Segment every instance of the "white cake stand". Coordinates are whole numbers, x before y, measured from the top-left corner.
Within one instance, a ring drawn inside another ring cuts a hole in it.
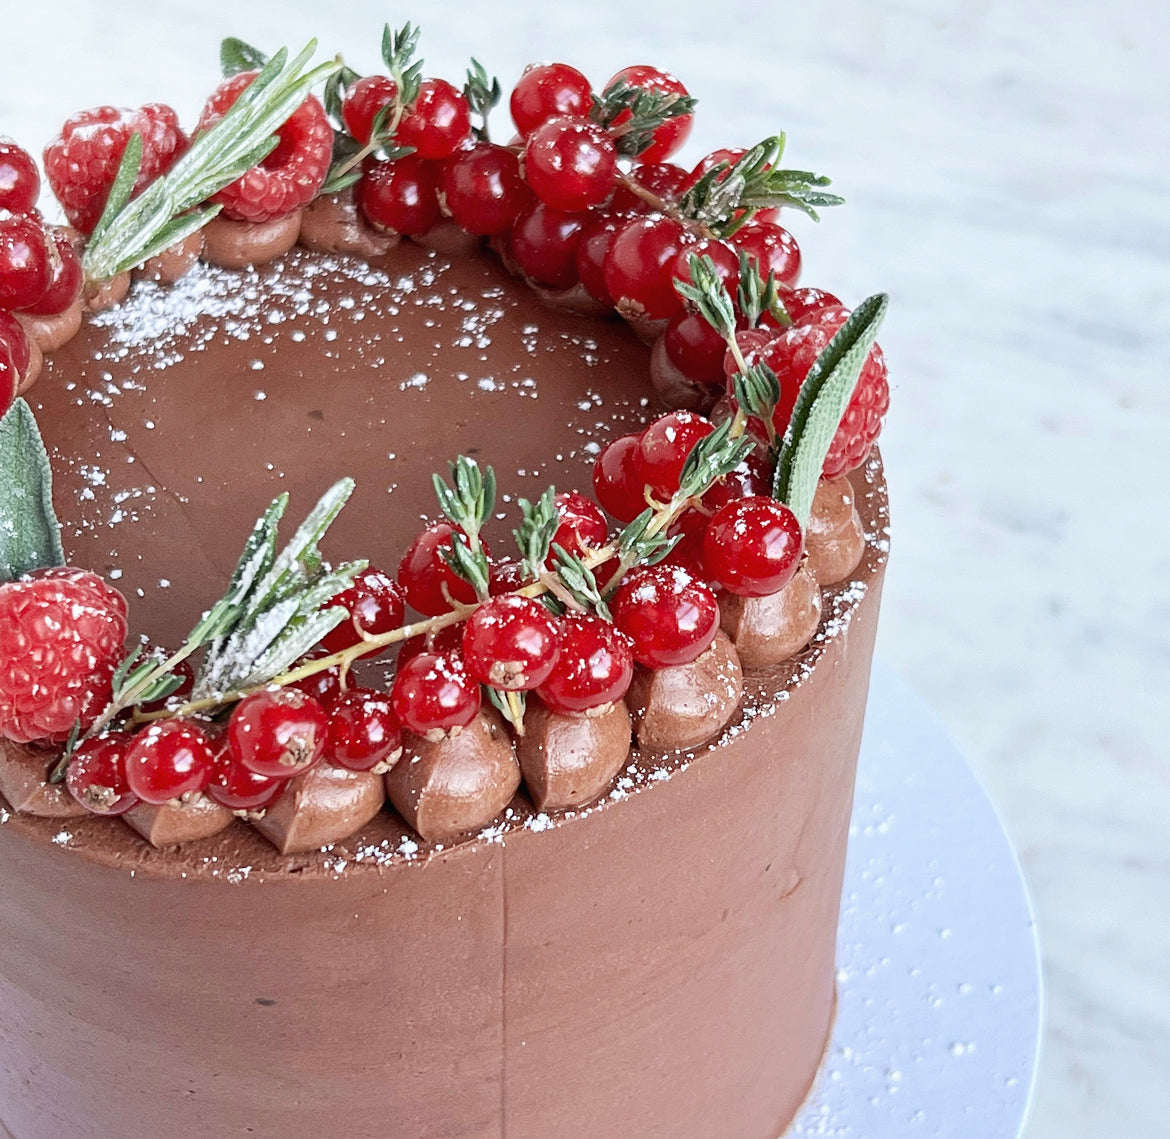
[[[987,794],[930,710],[895,674],[877,662],[873,673],[851,830],[838,949],[838,1015],[824,1070],[786,1139],[1018,1139],[1028,1113],[1039,1048],[1042,996],[1036,928],[1020,867]]]

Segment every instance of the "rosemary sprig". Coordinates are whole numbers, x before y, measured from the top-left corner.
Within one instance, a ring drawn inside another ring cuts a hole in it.
[[[500,103],[502,96],[502,89],[498,78],[489,76],[482,64],[473,57],[467,72],[467,79],[462,91],[470,106],[471,113],[481,119],[481,126],[474,128],[475,136],[482,141],[490,141],[488,122],[489,113]]]
[[[244,71],[261,69],[268,63],[268,57],[258,49],[242,40],[235,37],[227,37],[221,41],[219,58],[222,72],[225,78],[233,76]]]
[[[669,119],[691,113],[697,101],[691,96],[633,86],[627,80],[621,79],[610,85],[600,96],[593,94],[590,116],[593,121],[610,131],[619,154],[628,157],[635,157],[651,145],[654,131]]]
[[[760,209],[779,206],[799,208],[814,220],[820,220],[815,209],[842,204],[844,199],[823,189],[832,183],[828,177],[809,172],[779,168],[785,144],[785,134],[781,132],[760,142],[734,163],[720,162],[707,171],[679,200],[678,209],[682,216],[702,225],[717,236],[726,237],[734,233]]]
[[[339,64],[330,61],[305,70],[317,47],[313,40],[291,61],[285,48],[277,52],[217,124],[197,136],[172,168],[139,195],[99,221],[99,235],[88,243],[82,261],[87,280],[104,281],[140,263],[204,226],[220,209],[219,205],[202,206],[210,197],[261,161],[278,143],[274,133],[296,109],[312,86],[337,71]],[[136,176],[138,164],[124,157],[118,176],[124,179],[133,165]]]
[[[335,126],[333,159],[329,172],[321,189],[322,194],[336,193],[356,183],[360,179],[362,161],[373,154],[388,162],[412,153],[414,148],[395,145],[394,138],[402,118],[418,98],[422,78],[423,60],[414,58],[422,30],[408,22],[396,31],[388,23],[384,25],[381,43],[381,55],[395,86],[394,98],[379,110],[372,121],[370,137],[364,144],[349,134],[341,114],[345,90],[360,78],[357,72],[341,64],[343,74],[334,77],[326,87],[326,108]]]

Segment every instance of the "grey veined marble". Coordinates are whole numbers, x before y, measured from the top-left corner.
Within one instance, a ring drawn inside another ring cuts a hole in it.
[[[895,387],[886,443],[895,533],[879,651],[927,698],[989,786],[1019,850],[1035,901],[1048,981],[1047,1032],[1030,1139],[1158,1139],[1170,1133],[1170,794],[1166,739],[1170,682],[1170,514],[1164,502],[1170,475],[1170,96],[1165,58],[1170,22],[1167,0],[931,0],[635,5],[607,0],[571,5],[450,2],[392,6],[357,0],[331,8],[309,0],[93,3],[85,0],[4,5],[0,127],[28,144],[46,141],[68,112],[98,102],[172,101],[189,124],[213,82],[220,35],[298,46],[313,35],[366,71],[377,66],[376,38],[385,16],[422,22],[426,55],[436,73],[458,78],[472,53],[509,84],[530,59],[565,57],[601,83],[622,64],[647,61],[672,67],[702,100],[686,160],[786,128],[791,165],[826,170],[850,202],[817,225],[791,220],[805,255],[805,280],[854,301],[881,288],[893,297],[883,337]]]

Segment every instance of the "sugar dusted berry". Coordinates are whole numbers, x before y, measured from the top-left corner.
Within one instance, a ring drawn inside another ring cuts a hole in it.
[[[48,257],[49,275],[48,285],[37,301],[24,307],[24,311],[33,316],[53,316],[62,313],[78,299],[83,283],[83,272],[80,258],[68,231],[63,227],[47,227],[45,231],[45,244]]]
[[[561,116],[586,117],[591,107],[591,84],[581,72],[566,63],[529,64],[518,81],[510,97],[510,110],[520,136],[526,137],[547,120]]]
[[[630,639],[609,622],[590,614],[568,613],[558,623],[559,656],[551,672],[536,691],[542,701],[555,712],[580,713],[620,700],[628,689],[633,676],[633,653]]]
[[[380,765],[389,766],[401,752],[402,740],[399,720],[394,711],[390,694],[367,688],[353,687],[345,692],[330,708],[327,754],[333,763],[352,771],[368,771]]]
[[[594,493],[601,506],[618,521],[624,523],[631,521],[646,508],[645,483],[641,469],[640,433],[631,433],[612,441],[602,451],[595,463],[593,477]]]
[[[44,161],[47,178],[71,225],[88,236],[99,219],[130,137],[136,132],[143,140],[142,160],[133,188],[135,196],[167,170],[187,147],[187,138],[180,129],[176,112],[165,104],[151,103],[136,109],[103,106],[80,112],[67,119],[57,137],[45,148]]]
[[[400,666],[392,686],[392,707],[402,726],[421,735],[435,737],[466,726],[474,720],[480,709],[481,699],[479,684],[471,678],[458,652],[439,653],[422,651]]]
[[[741,228],[734,236],[732,240],[736,247],[748,254],[756,264],[760,275],[766,279],[771,272],[780,286],[790,288],[794,286],[799,277],[801,268],[801,254],[796,241],[787,230],[771,222],[753,219]]]
[[[747,597],[765,596],[778,592],[795,574],[799,566],[803,545],[801,528],[794,514],[785,504],[765,496],[749,496],[723,504],[712,516],[704,540],[704,564],[711,577],[730,592]]]
[[[615,625],[631,639],[635,659],[647,668],[662,668],[686,664],[698,658],[712,642],[719,627],[719,612],[716,597],[708,586],[680,567],[662,564],[636,568],[625,577],[614,596],[611,607]]]
[[[617,153],[613,141],[602,128],[591,122],[569,116],[562,116],[546,121],[527,137],[524,154],[524,169],[527,182],[539,199],[554,209],[564,212],[578,212],[605,202],[613,192],[617,171]]]
[[[29,213],[35,209],[39,195],[40,179],[35,162],[31,155],[6,137],[0,136],[0,209],[15,214]]]
[[[234,811],[258,811],[266,809],[284,792],[288,785],[288,778],[262,775],[247,768],[233,753],[226,736],[219,744],[215,751],[212,773],[206,789],[207,795],[222,806]]]
[[[342,104],[341,115],[346,128],[354,139],[365,146],[370,140],[375,119],[380,111],[392,104],[397,94],[397,85],[388,76],[372,75],[357,79],[347,90]]]
[[[44,294],[52,280],[47,239],[43,225],[37,217],[22,215],[7,215],[0,212],[0,310],[19,310],[34,306]]]
[[[640,160],[647,163],[660,163],[678,150],[689,137],[693,123],[693,114],[688,113],[668,118],[653,131],[651,142],[639,155]],[[624,68],[613,76],[606,87],[622,81],[636,89],[684,97],[688,95],[687,89],[677,77],[658,68],[648,65],[634,65]],[[614,125],[619,128],[623,120],[619,118]]]
[[[520,214],[512,228],[509,239],[509,250],[517,265],[533,283],[554,290],[568,289],[578,282],[576,254],[587,215],[580,213],[566,213],[551,208],[541,201],[534,201]]]
[[[532,199],[532,194],[520,173],[518,158],[510,149],[487,142],[482,142],[457,154],[443,165],[439,183],[442,200],[453,221],[466,231],[480,236],[491,236],[508,230]]]
[[[227,737],[233,756],[250,770],[265,776],[287,778],[312,766],[323,755],[328,729],[328,718],[319,703],[298,689],[265,689],[245,697],[234,709],[229,721]]]
[[[352,586],[331,600],[330,605],[344,608],[350,616],[324,637],[321,644],[327,654],[337,653],[359,644],[364,635],[371,636],[387,633],[399,627],[403,621],[405,605],[401,589],[392,577],[373,567],[369,567],[356,575]],[[367,657],[376,655],[383,650],[374,648],[362,655]]]
[[[668,500],[679,488],[682,471],[691,452],[700,441],[714,431],[713,425],[704,417],[688,411],[674,411],[660,417],[647,427],[640,440],[639,467],[641,478],[658,500]]]
[[[126,756],[133,738],[124,733],[111,733],[82,742],[70,758],[66,771],[66,786],[75,799],[92,814],[120,815],[140,801],[130,788],[127,776]]]
[[[422,79],[416,100],[402,118],[395,135],[397,145],[412,147],[419,158],[433,160],[447,158],[454,154],[470,133],[470,111],[467,99],[454,85],[441,78]]]
[[[311,201],[325,180],[332,159],[333,133],[323,106],[315,96],[309,95],[277,131],[278,145],[262,161],[216,194],[213,200],[222,204],[225,216],[242,221],[263,222],[286,216]],[[218,122],[256,78],[257,71],[244,71],[224,80],[208,100],[199,121],[199,131],[206,130]]]
[[[389,161],[368,160],[356,190],[358,204],[368,220],[378,229],[413,236],[428,232],[442,217],[438,201],[438,183],[436,166],[412,154]]]
[[[418,535],[404,554],[398,570],[398,582],[402,589],[407,603],[425,616],[436,616],[451,610],[453,603],[471,604],[476,600],[475,591],[469,583],[454,573],[442,556],[442,550],[449,548],[458,528],[446,521],[440,521],[429,526]]]
[[[476,609],[467,620],[464,630],[462,653],[468,672],[476,681],[509,691],[529,690],[542,684],[553,668],[559,653],[556,625],[548,609],[535,600],[515,595],[504,595],[490,600]]]
[[[34,573],[0,586],[0,735],[19,743],[35,741],[62,742],[78,720],[86,728],[110,700],[112,675],[122,655],[127,628],[125,599],[99,577],[82,570],[67,568]]]
[[[204,733],[189,721],[170,719],[154,722],[135,736],[126,754],[127,781],[131,791],[147,804],[162,805],[206,789],[211,778],[214,764],[214,751]]]
[[[593,501],[576,492],[563,492],[556,495],[554,501],[556,512],[560,521],[553,538],[552,545],[561,547],[569,553],[580,555],[605,545],[608,538],[608,525],[603,513]],[[551,554],[547,564],[551,567],[556,563]]]
[[[616,234],[605,258],[604,269],[605,284],[620,311],[656,319],[666,319],[682,308],[683,303],[674,286],[673,266],[676,257],[687,241],[687,234],[682,224],[666,216],[654,215],[647,217],[639,217],[629,222]]]

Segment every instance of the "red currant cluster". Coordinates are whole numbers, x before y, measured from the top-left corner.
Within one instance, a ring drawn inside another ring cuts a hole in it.
[[[41,181],[33,157],[9,140],[0,136],[0,415],[4,414],[17,395],[39,371],[39,354],[23,325],[34,318],[56,316],[76,304],[82,286],[82,271],[71,233],[63,227],[46,226],[36,208]]]

